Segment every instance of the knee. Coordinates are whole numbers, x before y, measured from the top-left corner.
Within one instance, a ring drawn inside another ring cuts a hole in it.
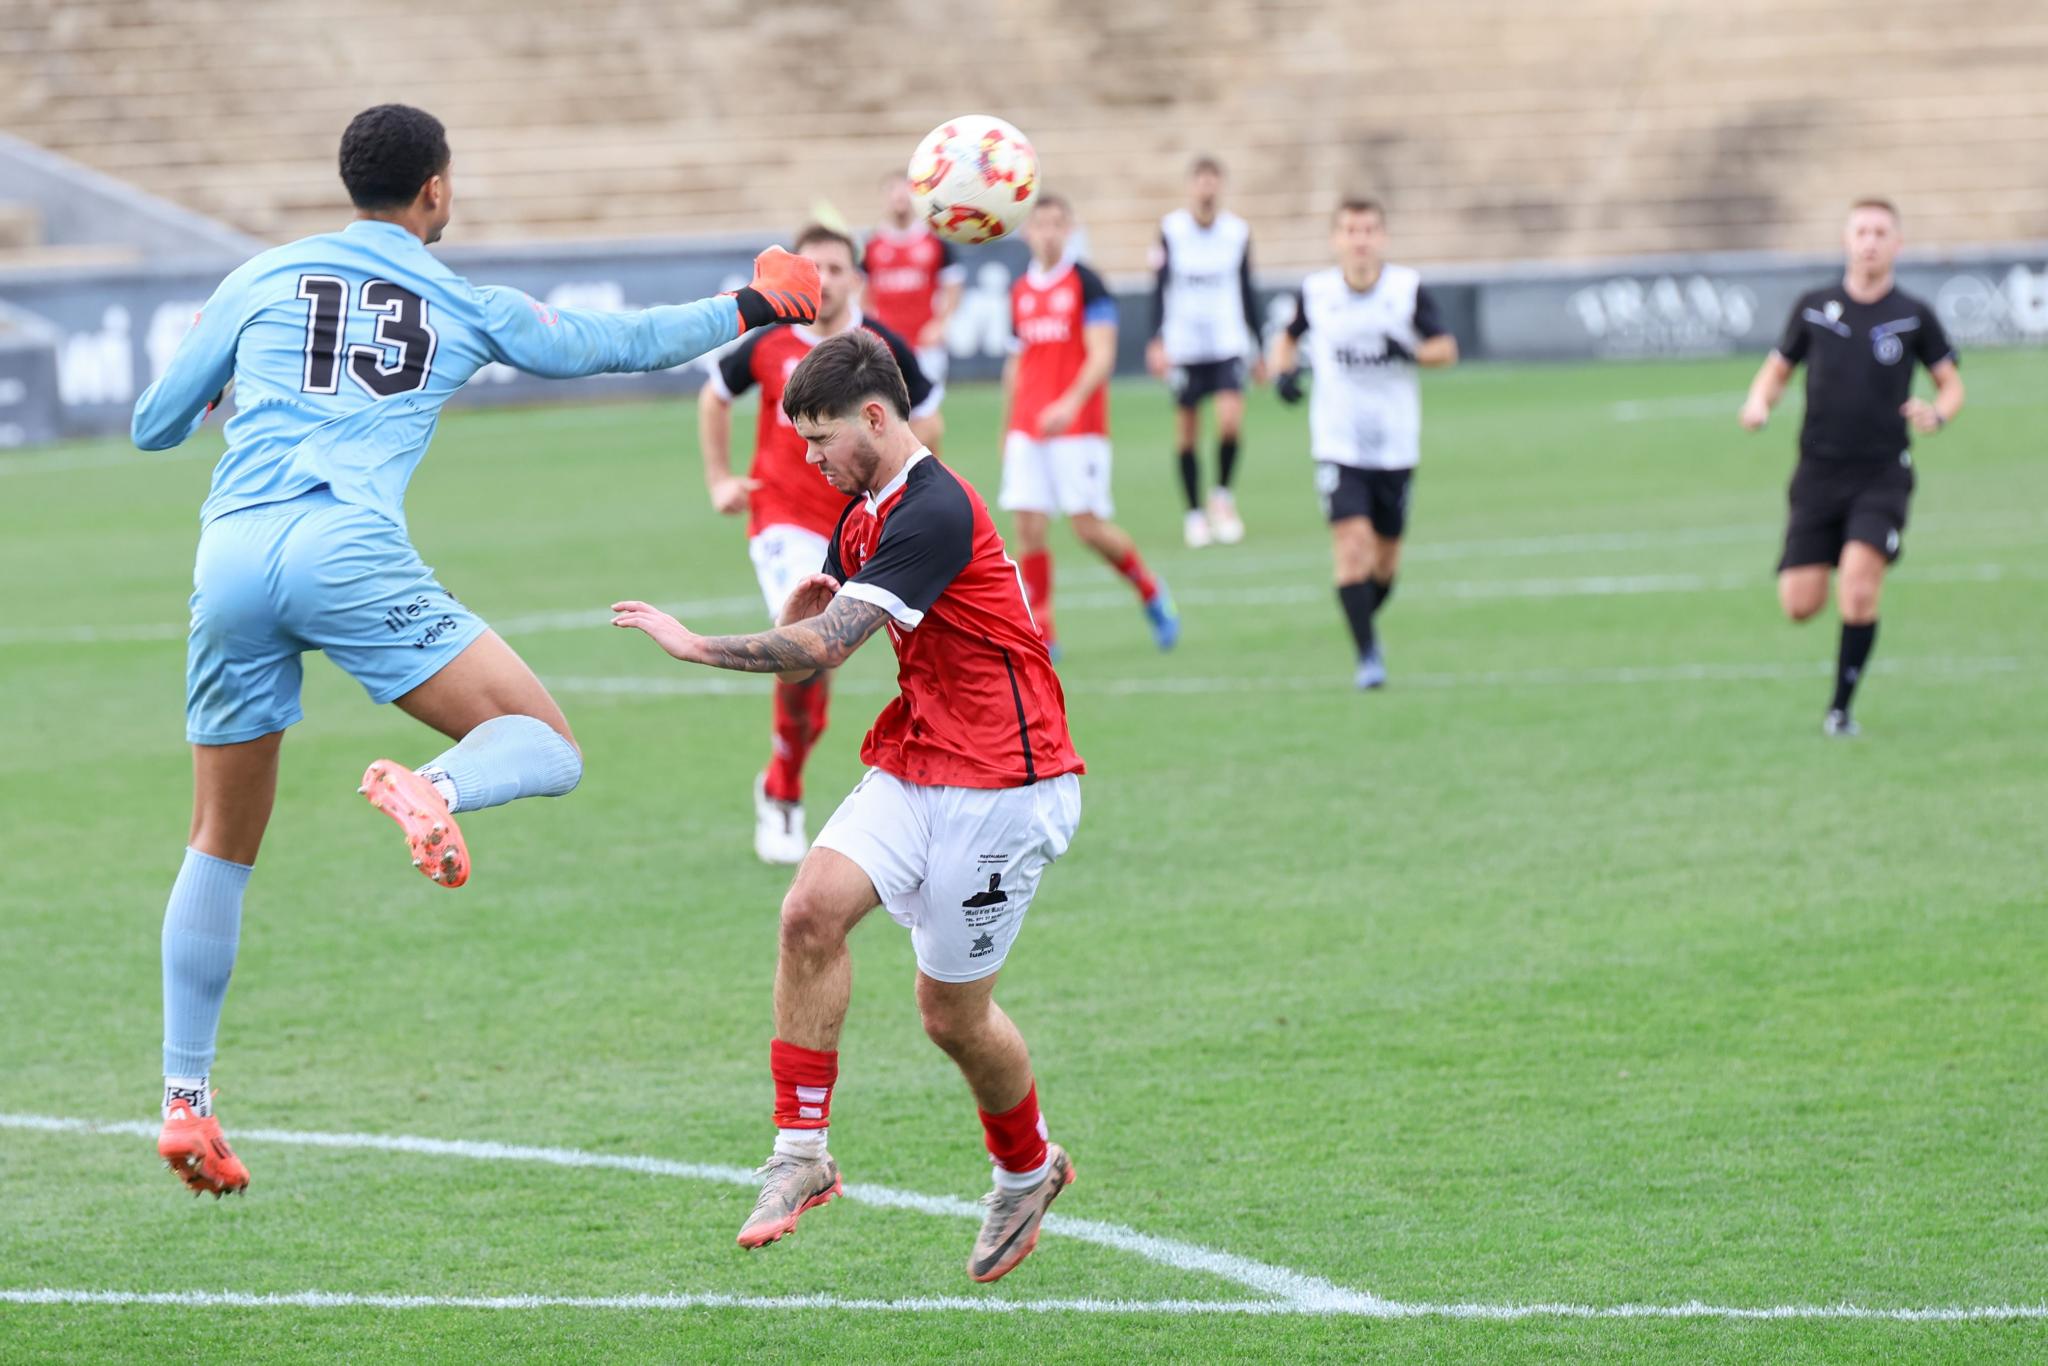
[[[1825,603],[1825,588],[1823,584],[1818,590],[1806,584],[1780,583],[1779,597],[1781,608],[1787,619],[1793,622],[1803,622],[1816,615]]]
[[[780,913],[779,938],[782,951],[802,957],[811,957],[828,953],[844,940],[844,934],[837,918],[822,898],[813,894],[800,879],[785,896]]]
[[[985,998],[966,1002],[950,999],[936,992],[920,992],[918,1001],[922,1025],[929,1039],[948,1054],[956,1054],[970,1046],[985,1025],[989,1004]]]
[[[1838,604],[1841,617],[1845,623],[1866,623],[1876,617],[1879,593],[1874,585],[1851,585],[1845,583],[1840,591]]]

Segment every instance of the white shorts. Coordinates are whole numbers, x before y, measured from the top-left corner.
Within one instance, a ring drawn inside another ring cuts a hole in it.
[[[828,548],[827,539],[804,528],[786,524],[775,524],[767,527],[749,539],[748,549],[772,624],[779,619],[783,606],[797,585],[809,576],[822,571]]]
[[[1064,436],[1040,439],[1013,431],[1006,436],[999,506],[1005,510],[1067,515],[1090,514],[1107,519],[1114,513],[1111,492],[1111,447],[1106,435]]]
[[[1001,968],[1046,867],[1066,851],[1077,828],[1081,809],[1079,777],[1073,773],[1018,788],[981,789],[913,784],[872,768],[832,815],[812,844],[845,855],[865,872],[891,917],[910,930],[918,969],[934,980],[956,983],[980,980]]]
[[[916,354],[920,367],[935,390],[942,389],[946,380],[950,363],[950,354],[946,346],[942,343],[936,346],[916,349]]]

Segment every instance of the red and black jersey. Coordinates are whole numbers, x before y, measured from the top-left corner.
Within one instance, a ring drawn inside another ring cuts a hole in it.
[[[823,569],[842,582],[841,593],[883,608],[890,616],[888,631],[899,660],[899,696],[886,706],[863,742],[862,762],[918,785],[1009,789],[1085,769],[1070,740],[1061,685],[1031,616],[1020,579],[982,499],[973,488],[928,452],[920,452],[880,494],[861,497],[845,508]]]
[[[1034,265],[1012,285],[1013,330],[1018,343],[1016,372],[1007,430],[1037,437],[1040,412],[1067,392],[1085,364],[1085,327],[1117,321],[1117,305],[1098,274],[1079,261],[1065,261],[1047,272]],[[1062,435],[1107,435],[1107,384],[1103,385],[1083,404],[1078,417]]]
[[[760,484],[750,499],[749,536],[773,525],[795,525],[822,537],[830,535],[848,501],[806,458],[806,445],[782,409],[782,397],[790,374],[821,338],[807,326],[778,325],[750,331],[720,358],[711,371],[710,388],[728,401],[758,384],[762,390],[755,449],[749,476]],[[914,413],[930,399],[933,390],[908,343],[888,326],[856,315],[855,325],[867,328],[886,343],[902,371]]]
[[[866,245],[862,264],[866,279],[866,302],[870,313],[914,343],[934,315],[936,294],[941,286],[964,276],[952,247],[920,220],[907,229],[879,228]]]

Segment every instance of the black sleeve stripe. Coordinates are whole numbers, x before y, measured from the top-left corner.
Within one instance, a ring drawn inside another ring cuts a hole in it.
[[[1261,333],[1260,321],[1258,316],[1257,297],[1253,274],[1250,240],[1248,232],[1240,264],[1240,278],[1241,300],[1245,321],[1249,332],[1256,345]]]
[[[838,518],[828,544],[826,556],[821,571],[842,582],[846,577],[839,551],[847,521],[862,501],[859,497],[851,497]]]
[[[1163,331],[1166,308],[1165,300],[1171,273],[1171,264],[1169,240],[1162,226],[1158,244],[1159,260],[1154,289],[1154,318],[1152,335],[1157,336]]]
[[[1304,290],[1298,289],[1293,292],[1294,316],[1287,326],[1286,331],[1288,336],[1297,341],[1310,330],[1307,314]]]
[[[739,343],[721,357],[717,362],[721,378],[728,392],[736,397],[753,387],[755,381],[752,369],[753,355],[761,340],[770,329],[749,329]]]
[[[1075,266],[1077,276],[1081,283],[1082,302],[1084,307],[1108,296],[1109,292],[1100,276],[1089,266],[1084,263],[1077,262]]]

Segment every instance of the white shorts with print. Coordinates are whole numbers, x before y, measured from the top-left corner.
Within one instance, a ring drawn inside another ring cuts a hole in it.
[[[1089,514],[1108,519],[1113,513],[1111,490],[1111,447],[1106,435],[1066,436],[1038,439],[1016,431],[1006,435],[999,505],[1004,510],[1066,515]]]
[[[919,971],[938,981],[962,984],[989,976],[1002,967],[1046,867],[1065,853],[1077,828],[1081,809],[1079,776],[1072,773],[1018,788],[984,789],[913,784],[872,768],[827,821],[812,845],[838,852],[863,869],[891,917],[910,930]]]
[[[797,585],[809,576],[822,571],[828,548],[827,539],[804,528],[786,524],[767,526],[749,539],[748,549],[772,624],[778,620],[784,604]]]

